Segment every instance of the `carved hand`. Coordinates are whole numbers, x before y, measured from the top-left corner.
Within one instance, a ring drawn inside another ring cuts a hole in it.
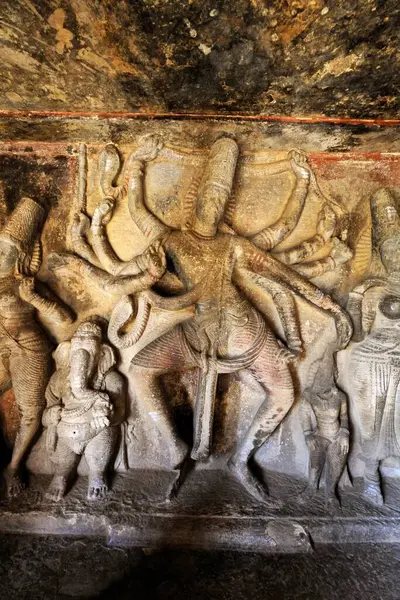
[[[345,244],[337,238],[333,238],[333,247],[331,252],[331,256],[335,262],[336,266],[338,266],[347,262],[352,258],[353,254],[352,250]]]
[[[92,224],[94,227],[98,227],[101,225],[106,225],[111,219],[115,204],[113,198],[105,198],[96,208],[93,215]]]
[[[313,433],[306,435],[306,442],[309,452],[312,452],[316,450],[317,448],[317,441],[315,437],[314,433]]]
[[[299,338],[298,340],[292,340],[288,343],[288,347],[292,354],[296,356],[298,358],[296,359],[301,359],[304,352],[304,347],[302,342]]]
[[[88,216],[81,212],[75,215],[72,223],[71,232],[73,237],[84,237],[84,236],[90,227],[91,222]]]
[[[278,340],[279,345],[280,347],[278,351],[277,356],[278,361],[285,364],[288,363],[296,363],[300,359],[302,351],[302,345],[300,341],[300,349],[298,349],[297,344],[290,348],[286,347],[283,343]]]
[[[330,207],[328,203],[325,203],[322,208],[319,214],[318,222],[317,227],[317,233],[327,240],[331,238],[335,232],[337,221],[336,215],[332,208]]]
[[[311,169],[307,161],[307,156],[303,153],[297,150],[291,150],[288,155],[290,160],[291,167],[296,176],[308,180],[310,179],[310,175]]]
[[[132,154],[132,159],[140,161],[149,162],[155,159],[163,146],[163,140],[158,136],[153,134],[149,134],[141,139],[141,144],[137,150]]]
[[[61,410],[62,410],[60,405],[54,405],[44,410],[42,418],[42,425],[46,427],[57,426],[61,419]]]
[[[110,418],[113,411],[113,407],[110,401],[108,394],[100,392],[96,395],[98,396],[92,409],[92,413],[93,417],[92,421],[93,425],[96,429],[100,429],[106,427],[110,425]]]
[[[151,275],[157,280],[161,278],[164,273],[166,269],[166,259],[164,251],[160,244],[161,243],[156,243],[148,249],[144,257],[144,263],[150,275]]]
[[[19,285],[19,295],[21,299],[29,303],[33,298],[35,294],[34,285],[34,277],[24,277],[21,281]]]

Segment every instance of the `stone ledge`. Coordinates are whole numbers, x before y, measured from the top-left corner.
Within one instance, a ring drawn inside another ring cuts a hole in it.
[[[69,536],[85,536],[100,537],[106,540],[106,545],[114,547],[184,547],[194,549],[234,550],[269,553],[283,553],[312,552],[316,546],[331,544],[380,543],[385,544],[397,543],[400,537],[400,518],[311,518],[305,519],[275,518],[259,516],[249,517],[200,516],[157,514],[129,514],[129,523],[119,523],[106,515],[80,514],[66,511],[63,515],[56,515],[41,511],[32,511],[17,513],[4,511],[0,515],[0,533]]]

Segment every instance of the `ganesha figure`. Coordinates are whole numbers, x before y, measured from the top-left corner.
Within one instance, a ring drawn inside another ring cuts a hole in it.
[[[380,468],[382,461],[390,457],[400,457],[400,420],[399,409],[400,361],[400,220],[394,199],[388,189],[379,189],[371,200],[371,207],[375,244],[381,263],[381,270],[376,277],[368,278],[360,284],[349,294],[348,309],[354,323],[354,341],[359,342],[351,348],[349,368],[351,375],[351,399],[357,436],[361,451],[361,458],[365,465],[363,498],[376,505],[383,505]]]
[[[55,467],[55,474],[46,495],[50,499],[58,501],[63,497],[82,455],[86,458],[89,470],[88,499],[94,500],[104,497],[108,489],[107,472],[114,455],[119,433],[119,426],[124,419],[125,407],[125,391],[123,378],[115,369],[116,360],[112,348],[107,344],[102,343],[102,329],[93,321],[88,321],[81,324],[70,342],[62,342],[54,353],[57,370],[52,376],[46,390],[47,406],[43,414],[43,425],[48,428],[45,433],[47,450]]]
[[[41,267],[41,254],[40,231],[46,216],[44,208],[32,198],[22,198],[0,233],[0,377],[2,390],[11,383],[20,416],[20,423],[13,450],[11,461],[5,473],[9,496],[16,495],[23,488],[22,465],[41,425],[41,417],[45,402],[44,395],[50,373],[51,361],[51,345],[43,329],[35,319],[35,311],[60,325],[69,324],[74,320],[71,311],[54,298],[41,296],[35,288],[35,276]],[[49,289],[45,294],[49,297]]]
[[[211,451],[214,407],[218,374],[237,372],[246,376],[245,381],[254,378],[262,386],[264,398],[247,432],[229,462],[229,467],[250,495],[261,501],[268,502],[268,492],[255,475],[249,463],[256,452],[275,430],[292,406],[295,395],[290,363],[303,357],[303,346],[294,298],[296,296],[333,315],[341,348],[346,345],[351,334],[351,324],[347,315],[333,300],[295,271],[261,249],[251,241],[237,234],[223,222],[224,213],[230,200],[239,152],[237,142],[228,137],[221,137],[212,145],[195,200],[191,222],[185,229],[172,231],[152,214],[145,205],[143,191],[143,163],[155,157],[152,150],[131,161],[128,194],[129,207],[132,218],[147,239],[160,241],[166,254],[168,269],[158,282],[158,292],[164,290],[183,306],[190,300],[194,307],[193,314],[178,325],[172,318],[169,332],[164,326],[158,337],[153,333],[131,360],[130,377],[139,405],[148,412],[167,443],[173,467],[179,471],[188,454],[188,449],[176,432],[160,377],[168,371],[198,369],[198,385],[194,411],[194,439],[190,454],[193,460],[206,460]],[[263,236],[268,239],[270,248],[284,239],[295,227],[307,194],[310,177],[310,168],[305,157],[300,152],[292,152],[287,160],[275,164],[276,173],[289,170],[295,174],[295,183],[289,203],[297,208],[288,223],[286,211],[281,229],[277,222]],[[257,305],[255,299],[273,301],[282,323],[286,344],[277,339]],[[115,322],[125,333],[132,319],[132,312],[121,319],[120,308],[126,309],[126,304],[116,306],[110,321],[114,344],[118,346]],[[144,321],[142,339],[146,339],[146,325]]]

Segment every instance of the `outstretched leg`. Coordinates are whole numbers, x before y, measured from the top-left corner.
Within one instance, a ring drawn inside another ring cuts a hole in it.
[[[179,467],[184,460],[188,452],[187,445],[178,436],[173,420],[171,412],[166,402],[164,391],[160,378],[163,373],[157,370],[149,369],[145,369],[141,367],[132,366],[130,370],[136,397],[139,405],[146,411],[154,422],[166,443],[170,454],[172,468],[175,469]]]
[[[110,465],[111,460],[113,456],[119,433],[118,426],[112,426],[104,429],[99,433],[86,445],[85,456],[89,469],[88,495],[87,496],[89,500],[95,500],[104,498],[108,490],[107,472]]]
[[[10,369],[14,394],[20,413],[20,424],[13,450],[11,461],[6,470],[5,475],[7,483],[8,493],[11,497],[17,495],[23,487],[23,481],[21,475],[21,466],[41,426],[41,418],[45,403],[45,391],[49,375],[49,355],[44,353],[29,353],[18,352],[17,356],[10,356]]]
[[[381,481],[379,469],[380,461],[375,459],[368,459],[366,462],[364,480],[364,485],[363,496],[366,501],[377,506],[383,506],[384,502],[381,486]]]
[[[180,468],[188,453],[187,445],[178,436],[171,412],[167,402],[160,377],[169,370],[176,371],[197,367],[185,346],[185,341],[181,329],[177,327],[150,344],[135,356],[131,364],[130,373],[131,382],[135,393],[138,404],[152,419],[166,442],[170,454],[172,469]]]
[[[259,356],[250,368],[251,372],[265,392],[265,398],[258,410],[243,441],[228,463],[229,467],[245,488],[253,497],[263,502],[268,502],[268,492],[261,483],[249,469],[249,461],[260,447],[265,443],[281,422],[293,404],[294,398],[294,390],[292,378],[288,365],[277,362],[275,358],[279,349],[277,342],[270,335]]]
[[[330,444],[327,450],[326,469],[325,483],[326,487],[325,494],[327,505],[333,507],[340,507],[340,499],[338,493],[338,484],[347,460],[347,453],[342,453],[338,439]]]
[[[314,436],[310,442],[309,451],[309,473],[308,484],[304,491],[300,494],[298,498],[300,502],[306,502],[318,489],[321,476],[326,460],[326,454],[329,443],[329,441],[319,437],[320,436]]]

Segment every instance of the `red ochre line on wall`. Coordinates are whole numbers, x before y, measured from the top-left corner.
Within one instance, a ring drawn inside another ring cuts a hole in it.
[[[31,110],[0,110],[0,118],[86,118],[109,119],[117,118],[134,119],[177,119],[204,120],[208,119],[217,120],[272,122],[299,124],[333,124],[375,126],[400,126],[400,119],[370,119],[339,117],[313,116],[314,117],[296,116],[256,115],[245,115],[210,113],[156,113],[134,112],[105,112],[83,111],[53,111]]]

